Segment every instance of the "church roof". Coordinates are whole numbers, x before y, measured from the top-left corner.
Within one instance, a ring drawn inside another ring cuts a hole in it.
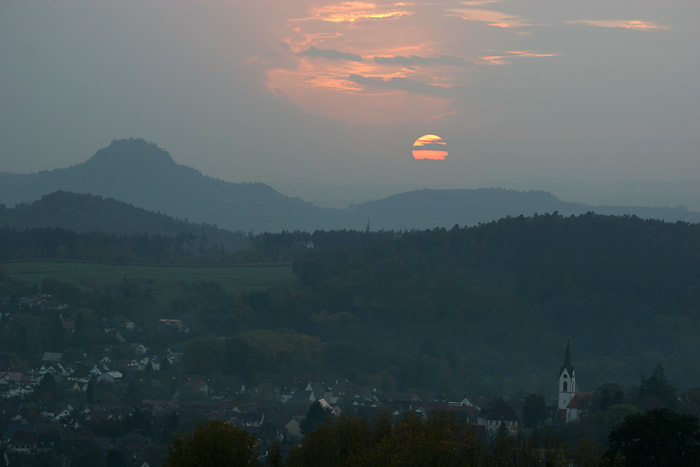
[[[575,395],[570,402],[567,407],[568,408],[578,409],[581,410],[588,409],[592,402],[593,397],[595,392],[587,392],[585,393],[580,393]]]
[[[574,368],[571,363],[570,348],[570,342],[568,338],[567,341],[566,349],[565,353],[564,362],[560,369],[559,375],[562,376],[561,375],[564,371],[566,369],[569,375],[573,374]]]
[[[480,417],[490,420],[513,421],[519,421],[514,411],[501,396],[491,400],[488,405],[481,410]]]

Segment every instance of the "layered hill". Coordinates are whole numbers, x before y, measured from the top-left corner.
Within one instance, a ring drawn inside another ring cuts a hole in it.
[[[86,162],[65,168],[31,174],[0,173],[0,202],[10,206],[17,203],[33,201],[46,194],[59,190],[110,197],[143,208],[198,223],[214,223],[229,230],[252,231],[273,231],[318,228],[336,226],[338,216],[334,210],[319,208],[299,199],[284,196],[263,183],[231,183],[205,176],[195,169],[175,163],[169,153],[142,139],[114,140],[108,147],[100,150]]]
[[[427,229],[435,227],[451,227],[457,224],[463,226],[489,222],[505,217],[529,216],[539,214],[558,212],[563,215],[575,215],[591,212],[613,215],[635,215],[644,219],[654,219],[668,221],[700,222],[700,213],[687,210],[683,207],[598,206],[562,201],[547,191],[518,191],[493,188],[487,189],[472,189],[416,190],[357,205],[354,210],[368,220],[372,226],[377,228],[406,230],[411,229]]]
[[[474,225],[510,216],[529,215],[558,212],[564,215],[575,215],[591,211],[603,214],[636,215],[643,218],[673,221],[700,222],[700,214],[681,207],[594,206],[563,201],[546,191],[518,191],[499,189],[416,190],[342,209],[321,208],[297,198],[285,196],[264,183],[231,183],[203,175],[195,169],[176,163],[166,151],[142,139],[125,139],[114,141],[85,162],[70,167],[30,174],[0,173],[0,202],[8,206],[32,202],[43,196],[60,190],[106,197],[196,223],[209,223],[233,231],[272,232],[300,230],[364,229],[368,222],[373,229],[401,230]],[[60,222],[53,226],[66,226]]]
[[[221,245],[226,251],[237,251],[248,247],[248,235],[240,232],[231,232],[208,224],[195,224],[159,213],[155,213],[114,199],[87,194],[78,194],[60,191],[43,196],[32,203],[19,203],[13,208],[0,210],[0,226],[18,230],[50,228],[60,228],[81,233],[98,232],[119,235],[128,235],[141,234],[175,236],[183,234],[205,240],[209,243]]]

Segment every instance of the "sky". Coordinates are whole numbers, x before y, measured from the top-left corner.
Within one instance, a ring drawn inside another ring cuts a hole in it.
[[[514,178],[554,177],[592,182],[700,179],[700,3],[696,0],[631,0],[387,1],[365,2],[317,0],[89,0],[0,0],[0,171],[31,172],[79,164],[116,138],[142,137],[169,151],[176,161],[223,180],[329,184],[476,184]],[[444,160],[415,160],[412,156],[413,141],[426,134],[440,135],[450,152]]]

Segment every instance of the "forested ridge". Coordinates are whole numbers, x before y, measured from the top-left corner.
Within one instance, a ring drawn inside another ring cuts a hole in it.
[[[72,241],[85,258],[100,261],[109,249],[121,245],[129,251],[124,261],[224,264],[249,261],[291,261],[303,287],[280,287],[247,293],[229,293],[215,283],[183,284],[180,297],[174,299],[166,314],[187,320],[202,348],[215,343],[214,353],[208,349],[209,372],[242,373],[253,379],[256,373],[313,371],[340,375],[388,390],[424,388],[446,393],[512,394],[551,393],[567,337],[571,338],[579,388],[585,391],[610,381],[631,386],[659,362],[667,369],[669,379],[682,388],[700,385],[700,363],[696,357],[700,336],[700,225],[588,214],[572,217],[554,214],[506,219],[474,227],[402,232],[379,231],[288,232],[251,236],[251,249],[234,255],[199,247],[195,238],[186,249],[186,239],[142,235],[121,237],[54,230],[0,231],[0,258],[35,251],[35,257],[67,255]],[[136,321],[153,315],[152,304],[133,295],[127,318]],[[94,291],[75,301],[100,315],[104,296],[108,291]],[[136,282],[147,298],[150,284]],[[228,341],[207,340],[207,335],[226,337]]]
[[[295,271],[303,283],[312,288],[328,313],[348,312],[381,328],[423,330],[427,338],[437,343],[452,366],[466,365],[475,373],[494,371],[520,375],[520,381],[538,383],[541,373],[521,374],[536,363],[555,368],[559,355],[553,350],[570,335],[577,345],[577,365],[589,381],[634,380],[656,359],[680,374],[697,373],[698,363],[694,356],[700,329],[700,225],[646,221],[633,217],[604,216],[589,214],[567,218],[553,214],[530,217],[508,218],[475,227],[406,232],[367,243],[310,252],[295,263]]]
[[[248,247],[248,234],[240,232],[233,232],[221,229],[213,225],[193,223],[136,207],[134,205],[108,198],[86,194],[80,194],[63,191],[57,191],[43,196],[38,200],[31,203],[21,203],[12,208],[0,209],[0,227],[15,229],[20,231],[30,229],[59,228],[81,233],[97,232],[121,236],[128,235],[145,234],[153,236],[178,236],[206,238],[208,248],[214,245],[227,251],[239,251]]]

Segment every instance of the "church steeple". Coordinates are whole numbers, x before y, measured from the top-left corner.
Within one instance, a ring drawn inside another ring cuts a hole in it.
[[[560,369],[558,381],[558,407],[565,420],[569,421],[569,411],[566,409],[576,393],[576,382],[575,371],[571,361],[570,339],[567,338],[567,342],[563,364]]]
[[[571,339],[567,338],[567,342],[564,359],[564,362],[560,369],[560,377],[566,368],[566,370],[567,370],[570,375],[574,373],[574,368],[571,363],[570,346],[570,340]]]

